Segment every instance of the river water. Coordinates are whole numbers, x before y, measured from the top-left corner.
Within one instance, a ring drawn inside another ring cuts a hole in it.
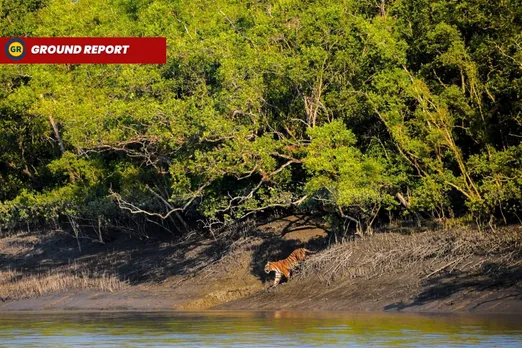
[[[132,347],[136,346],[165,347],[169,346],[184,347],[212,346],[217,347],[256,347],[289,346],[309,347],[320,346],[338,347],[397,346],[424,347],[436,346],[441,347],[453,346],[466,347],[522,347],[522,316],[498,315],[439,315],[388,313],[370,314],[299,312],[206,312],[8,312],[0,312],[0,347]]]

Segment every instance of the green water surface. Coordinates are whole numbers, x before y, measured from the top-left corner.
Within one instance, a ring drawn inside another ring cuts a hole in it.
[[[428,346],[511,347],[522,347],[522,315],[440,315],[389,313],[369,314],[301,312],[207,312],[47,312],[0,312],[0,347],[129,347],[141,346],[160,347],[196,347],[205,346],[226,347],[230,346],[247,347],[296,346],[302,347],[323,346],[335,347],[401,346],[424,347]]]

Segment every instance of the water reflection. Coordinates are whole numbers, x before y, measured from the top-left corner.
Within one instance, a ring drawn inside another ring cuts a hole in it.
[[[522,322],[520,316],[498,315],[424,315],[380,313],[376,314],[289,312],[78,312],[21,313],[5,312],[0,314],[0,345],[9,347],[92,346],[114,347],[127,346],[240,346],[249,347],[272,346],[350,346],[354,347],[373,346],[489,346],[522,347]]]

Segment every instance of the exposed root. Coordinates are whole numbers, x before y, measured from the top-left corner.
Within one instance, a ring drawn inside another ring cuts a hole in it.
[[[112,292],[128,287],[128,282],[119,280],[115,275],[104,273],[99,274],[85,271],[78,273],[68,273],[64,272],[54,273],[49,272],[30,275],[24,275],[20,272],[11,270],[0,271],[0,298],[4,300],[14,300],[28,298],[38,297],[46,294],[72,290],[95,290]]]
[[[371,278],[386,274],[407,270],[425,279],[435,275],[439,272],[445,270],[453,271],[458,270],[472,271],[480,269],[484,272],[492,272],[491,265],[494,260],[494,271],[505,270],[520,264],[522,260],[522,230],[505,228],[494,231],[481,232],[476,230],[433,231],[411,235],[384,233],[362,238],[355,241],[336,245],[312,257],[302,265],[299,277],[304,278],[318,275],[324,281],[331,281],[338,278],[349,278],[360,277]],[[489,268],[485,269],[484,260],[487,256]]]

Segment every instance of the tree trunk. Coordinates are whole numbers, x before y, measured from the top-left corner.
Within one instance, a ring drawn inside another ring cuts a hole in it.
[[[53,118],[52,115],[49,115],[49,119],[52,126],[57,140],[62,154],[65,152],[65,149],[60,135],[58,127]]]

